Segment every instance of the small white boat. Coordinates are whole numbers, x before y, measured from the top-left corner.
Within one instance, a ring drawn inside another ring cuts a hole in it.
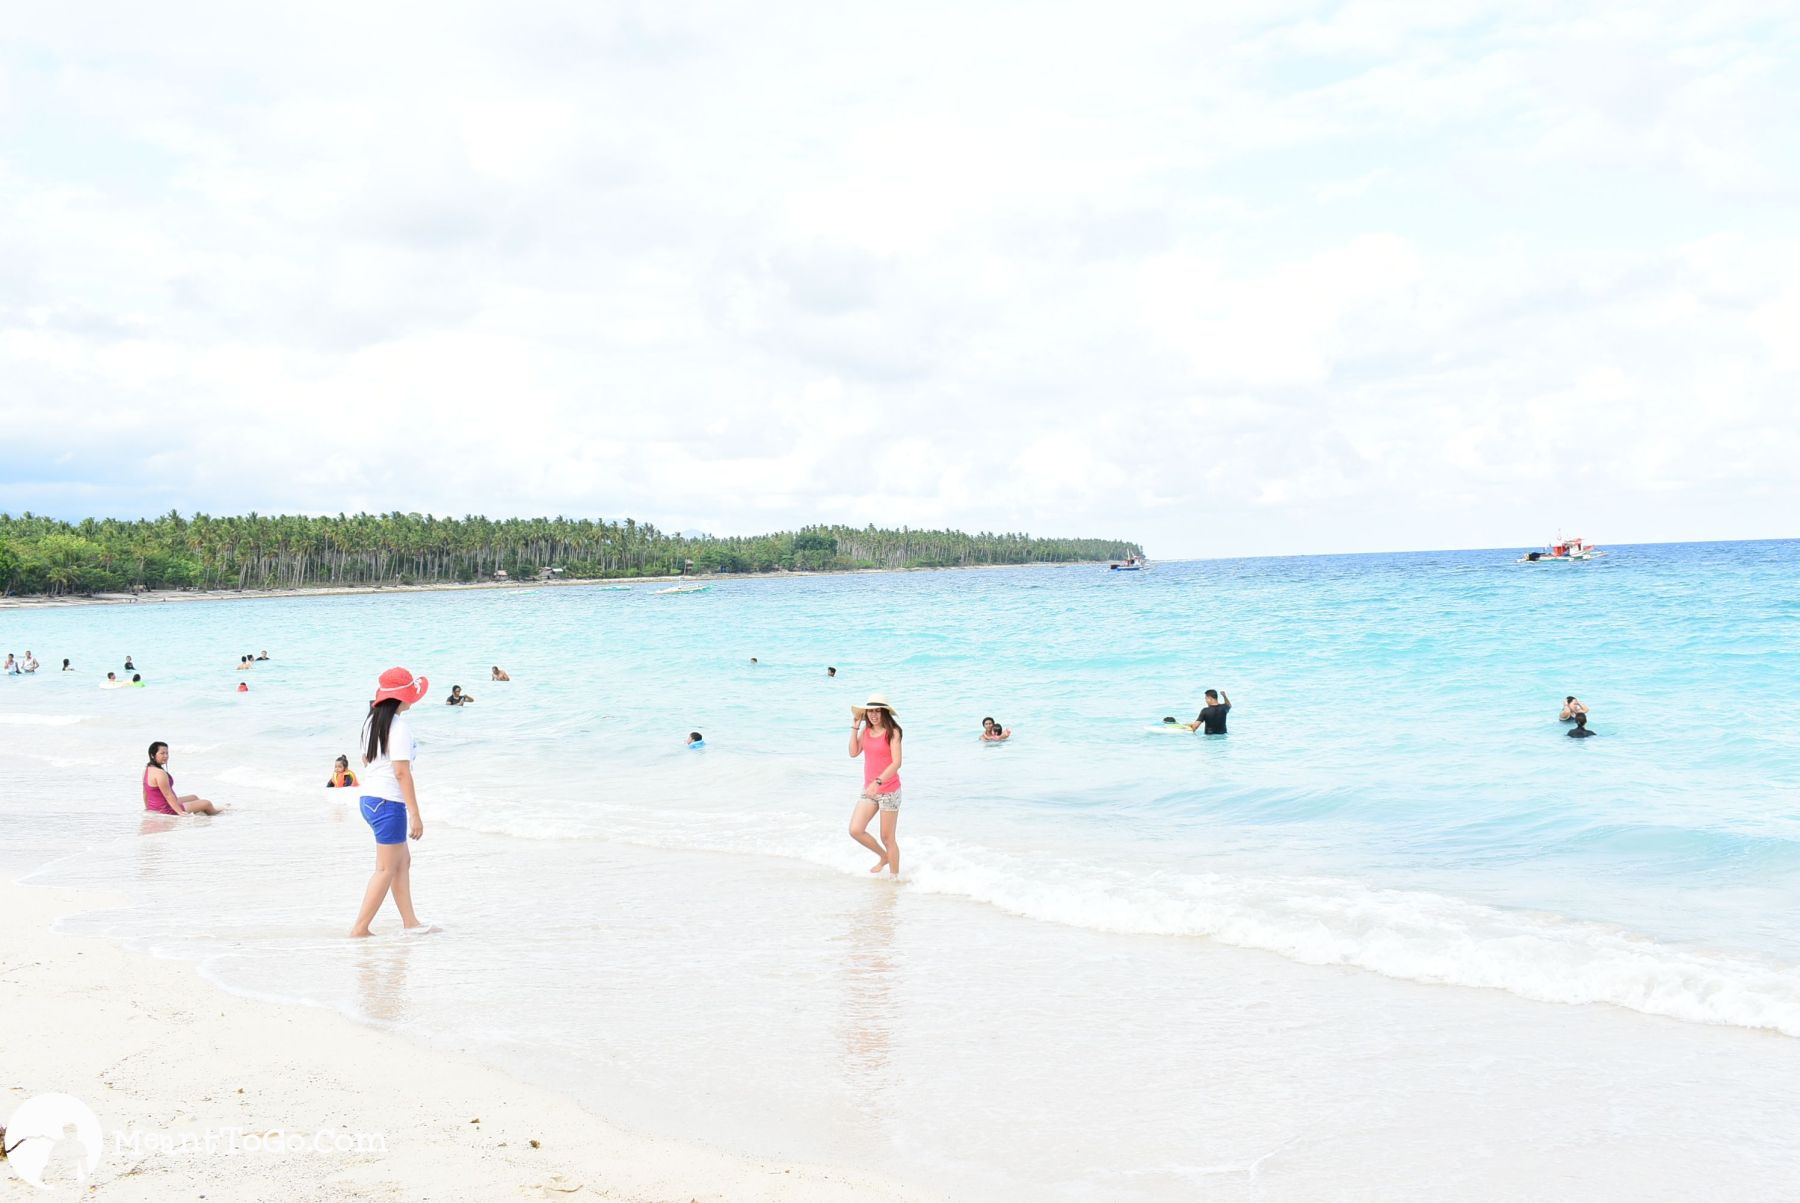
[[[1546,546],[1544,550],[1526,552],[1517,562],[1522,563],[1549,563],[1582,562],[1604,557],[1607,553],[1580,537],[1564,538],[1559,536],[1557,540]]]
[[[1109,563],[1109,570],[1117,572],[1131,572],[1148,570],[1149,566],[1145,558],[1138,556],[1128,556],[1124,561]]]
[[[710,584],[695,584],[674,586],[654,591],[657,596],[668,595],[697,593],[710,589]]]

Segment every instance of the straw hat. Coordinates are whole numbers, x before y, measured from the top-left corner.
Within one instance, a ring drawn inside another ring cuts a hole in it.
[[[875,693],[870,695],[865,704],[861,706],[852,705],[853,718],[858,721],[862,721],[865,717],[868,709],[877,708],[884,709],[891,717],[898,718],[897,713],[884,694]]]

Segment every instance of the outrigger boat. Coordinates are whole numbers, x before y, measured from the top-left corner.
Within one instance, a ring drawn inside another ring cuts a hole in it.
[[[1109,571],[1138,571],[1147,570],[1149,566],[1147,562],[1142,556],[1128,555],[1124,561],[1109,563]]]
[[[1581,537],[1564,538],[1560,537],[1541,551],[1531,551],[1524,554],[1517,562],[1523,563],[1574,562],[1587,561],[1603,557],[1607,554]]]

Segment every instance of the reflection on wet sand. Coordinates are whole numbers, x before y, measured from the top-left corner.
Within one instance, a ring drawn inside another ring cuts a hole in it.
[[[839,1030],[844,1045],[846,1078],[858,1107],[873,1118],[880,1116],[889,1086],[900,958],[894,947],[897,928],[898,890],[889,883],[873,883],[866,903],[850,912],[852,924],[845,941],[843,1007]]]
[[[387,945],[375,940],[356,941],[358,994],[361,1014],[376,1022],[391,1024],[401,1023],[407,1018],[410,1010],[407,989],[408,962],[414,946],[402,944]]]
[[[133,863],[138,881],[143,882],[158,880],[164,875],[166,868],[165,861],[168,855],[169,841],[141,839],[135,843]],[[138,832],[141,837],[171,832],[182,820],[177,816],[145,811],[141,817]]]

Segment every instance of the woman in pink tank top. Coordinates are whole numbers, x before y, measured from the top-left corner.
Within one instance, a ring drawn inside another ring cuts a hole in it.
[[[885,695],[873,694],[862,708],[853,706],[853,728],[849,743],[849,756],[863,756],[865,786],[854,809],[849,828],[852,838],[878,855],[879,859],[869,872],[878,874],[885,867],[892,876],[899,873],[900,853],[896,837],[897,820],[901,797],[902,730]],[[866,830],[876,814],[880,813],[880,839],[871,837]]]
[[[217,814],[218,810],[213,803],[196,795],[177,796],[174,792],[172,778],[166,768],[169,757],[169,748],[165,742],[157,741],[149,745],[148,760],[143,777],[144,809],[149,812],[172,815],[189,814]]]

